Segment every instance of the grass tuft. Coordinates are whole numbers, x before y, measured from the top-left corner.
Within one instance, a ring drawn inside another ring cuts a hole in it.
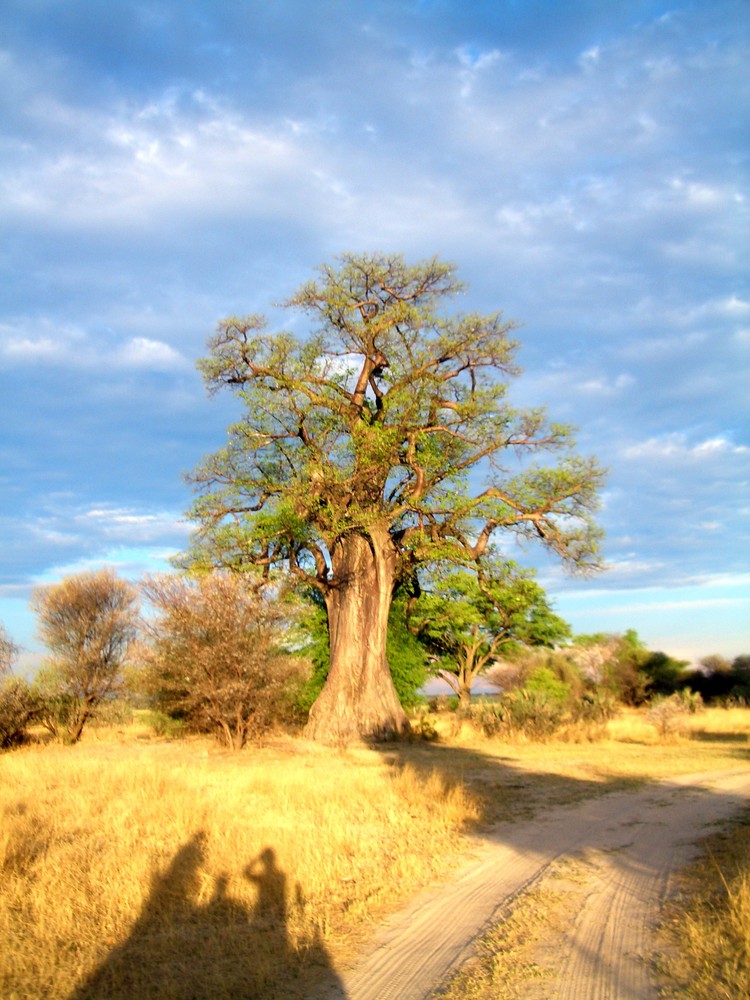
[[[665,940],[667,957],[661,970],[668,980],[663,995],[691,1000],[735,1000],[750,996],[750,811],[741,820],[704,841],[702,857],[681,873],[680,895],[666,908],[662,932]]]

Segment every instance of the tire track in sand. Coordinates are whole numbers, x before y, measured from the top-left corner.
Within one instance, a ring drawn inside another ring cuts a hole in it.
[[[386,923],[371,949],[354,968],[343,971],[344,990],[321,991],[318,996],[336,1000],[425,1000],[472,954],[476,939],[527,889],[542,878],[552,862],[565,858],[584,861],[588,875],[581,908],[571,928],[545,942],[545,948],[559,975],[543,987],[548,1000],[650,1000],[657,995],[648,970],[654,947],[652,928],[668,889],[670,874],[695,856],[694,844],[712,824],[724,822],[750,801],[750,769],[746,769],[687,776],[554,809],[535,820],[496,826],[448,885],[424,893]]]

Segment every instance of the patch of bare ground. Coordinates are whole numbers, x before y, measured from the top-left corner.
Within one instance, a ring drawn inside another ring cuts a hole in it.
[[[499,824],[487,834],[480,850],[449,885],[415,900],[400,917],[392,920],[366,959],[343,977],[348,1000],[416,1000],[430,996],[484,1000],[499,997],[543,998],[547,1000],[655,1000],[659,991],[653,970],[658,956],[654,933],[659,910],[667,897],[671,875],[695,855],[694,843],[713,824],[725,822],[745,807],[750,795],[750,766],[647,783],[637,788],[553,807],[530,821]],[[446,990],[435,989],[456,969],[460,974]],[[473,943],[490,929],[477,959]]]

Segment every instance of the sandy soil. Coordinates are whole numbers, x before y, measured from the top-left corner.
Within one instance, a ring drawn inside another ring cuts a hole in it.
[[[576,906],[568,924],[547,934],[541,948],[549,975],[542,984],[530,985],[524,996],[546,1000],[649,1000],[658,996],[653,971],[656,944],[653,931],[660,906],[669,893],[671,875],[695,856],[695,843],[750,802],[750,767],[726,771],[691,775],[552,809],[531,821],[495,826],[449,884],[425,893],[388,921],[371,949],[356,966],[343,971],[344,992],[338,987],[318,994],[330,1000],[422,1000],[439,995],[439,986],[472,955],[477,937],[512,907],[522,894],[541,883],[554,867],[568,861],[575,869]]]

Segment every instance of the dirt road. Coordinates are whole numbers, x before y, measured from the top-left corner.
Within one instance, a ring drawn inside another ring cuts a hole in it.
[[[344,972],[345,994],[338,990],[324,995],[332,1000],[426,1000],[471,955],[476,938],[561,859],[573,859],[579,868],[580,907],[570,925],[544,942],[547,959],[557,972],[539,995],[548,1000],[650,1000],[657,995],[649,970],[655,947],[652,930],[659,907],[667,894],[671,874],[695,856],[694,842],[750,802],[750,768],[688,776],[553,809],[531,821],[497,826],[483,841],[450,884],[426,893],[389,921],[369,954],[354,968]]]

